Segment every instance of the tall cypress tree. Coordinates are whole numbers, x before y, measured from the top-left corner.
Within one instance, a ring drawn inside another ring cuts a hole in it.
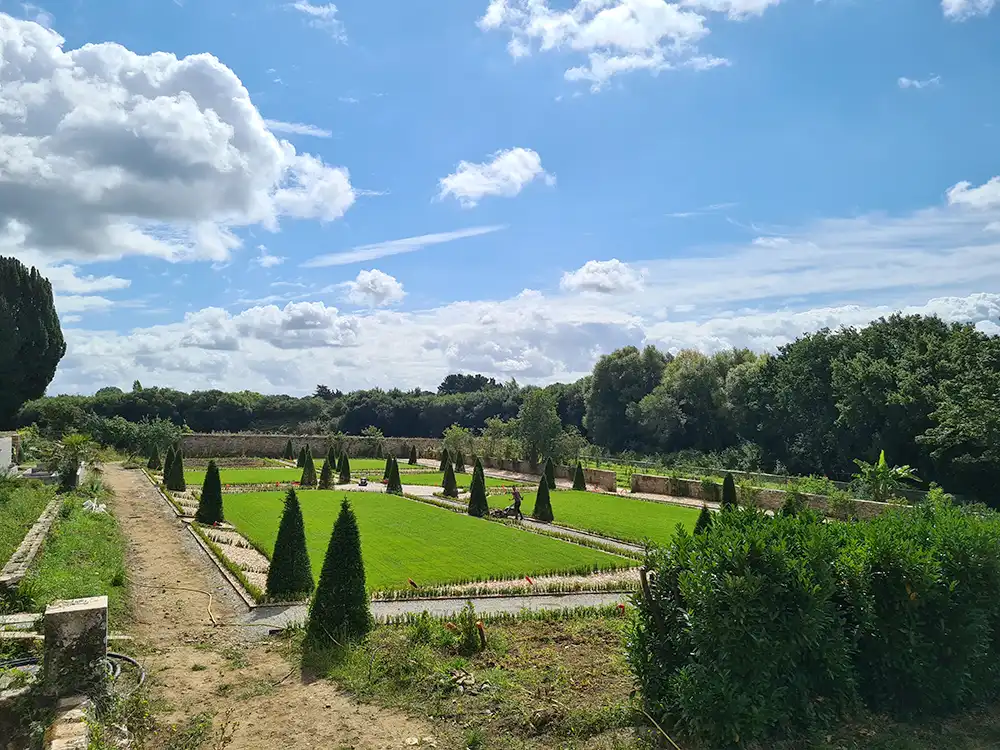
[[[168,477],[169,477],[172,465],[175,458],[175,450],[173,446],[169,445],[166,452],[162,468],[162,475],[165,484]]]
[[[291,439],[289,439],[286,444],[282,457],[286,460],[291,460],[295,458],[295,455],[293,445]]]
[[[224,521],[222,489],[219,470],[214,460],[210,460],[207,469],[195,518],[197,522],[206,525],[213,525]]]
[[[65,353],[66,347],[55,306],[50,282],[34,268],[29,269],[16,259],[0,256],[0,426],[6,426],[25,402],[41,397],[54,376],[58,364]]]
[[[366,588],[360,536],[356,517],[346,497],[334,526],[317,587],[310,609],[307,627],[307,644],[313,648],[332,645],[336,642],[360,639],[373,627]]]
[[[443,492],[444,496],[456,498],[458,497],[458,488],[454,470],[450,461],[445,467],[442,484]]]
[[[695,535],[700,534],[709,529],[712,524],[712,515],[707,505],[703,505],[695,525],[694,532]]]
[[[324,490],[333,488],[333,467],[332,462],[328,459],[324,461],[319,477],[318,488]]]
[[[403,493],[399,469],[397,460],[391,457],[390,462],[387,490],[388,493],[399,495]]]
[[[439,471],[444,472],[446,467],[450,462],[450,456],[447,448],[443,448],[440,462]]]
[[[418,457],[417,450],[415,445],[411,445],[408,463],[411,465],[416,465]]]
[[[162,465],[157,447],[154,445],[148,459],[147,468],[152,471],[157,471],[161,469]]]
[[[736,487],[734,478],[732,474],[727,472],[724,478],[722,494],[721,508],[734,508],[738,505]]]
[[[314,461],[311,450],[308,446],[305,449],[305,456],[302,475],[300,481],[300,486],[311,488],[316,487],[317,479]]]
[[[183,456],[181,450],[177,449],[174,454],[174,458],[171,463],[169,476],[164,477],[167,489],[173,491],[186,491],[185,475],[183,463]]]
[[[554,466],[551,457],[547,457],[545,461],[543,471],[545,479],[549,489],[553,490],[556,488],[554,472]]]
[[[585,476],[582,465],[578,460],[574,475],[573,490],[586,491],[586,485]]]
[[[290,601],[306,597],[313,590],[314,584],[304,529],[304,524],[300,505],[294,489],[290,489],[286,496],[267,579],[266,592],[269,598],[276,601]]]
[[[532,515],[534,519],[545,522],[552,522],[554,518],[550,497],[550,492],[547,480],[543,477],[539,483]]]
[[[305,468],[306,454],[307,446],[303,446],[300,450],[298,455],[297,464],[297,468]]]
[[[469,515],[477,517],[486,517],[489,513],[489,508],[486,490],[486,486],[484,473],[481,461],[477,458],[473,471],[470,489],[470,497],[467,511]]]
[[[339,474],[339,480],[341,484],[346,484],[350,483],[351,479],[350,475],[351,471],[348,454],[346,452],[341,455],[341,464]]]

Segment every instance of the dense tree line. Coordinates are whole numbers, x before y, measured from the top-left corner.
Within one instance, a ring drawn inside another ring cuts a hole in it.
[[[896,315],[861,329],[823,330],[800,338],[771,355],[736,349],[707,355],[692,350],[670,354],[653,348],[625,347],[599,359],[591,375],[573,383],[534,388],[473,375],[449,375],[435,392],[372,389],[346,393],[323,386],[305,398],[244,392],[205,391],[188,393],[162,388],[102,389],[92,396],[60,396],[28,402],[19,414],[20,424],[38,423],[42,429],[60,433],[96,422],[102,431],[122,432],[128,424],[148,420],[155,425],[184,425],[192,431],[263,431],[358,434],[375,427],[388,437],[441,437],[453,425],[452,439],[458,446],[473,432],[495,453],[518,451],[535,459],[580,449],[584,438],[597,450],[612,454],[673,455],[680,453],[733,468],[850,478],[856,458],[874,461],[884,449],[891,463],[912,465],[924,481],[938,481],[954,492],[988,495],[1000,479],[1000,338],[988,336],[968,325],[946,324],[938,318]]]

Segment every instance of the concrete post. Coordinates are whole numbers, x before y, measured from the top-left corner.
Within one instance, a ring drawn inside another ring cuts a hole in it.
[[[106,673],[105,661],[108,639],[108,600],[106,596],[70,600],[56,601],[47,607],[44,617],[43,685],[46,693],[56,698],[88,694],[104,680]]]

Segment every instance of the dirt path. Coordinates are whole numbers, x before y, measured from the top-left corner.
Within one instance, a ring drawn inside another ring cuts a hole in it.
[[[135,621],[132,633],[144,650],[141,659],[149,676],[154,693],[169,705],[168,723],[177,723],[207,710],[217,713],[216,725],[228,720],[235,731],[230,750],[288,748],[350,748],[354,750],[378,750],[407,747],[407,738],[431,736],[431,730],[421,722],[391,712],[354,703],[326,681],[305,682],[297,666],[283,658],[274,642],[248,640],[245,627],[237,620],[246,613],[231,589],[141,473],[108,465],[105,477],[117,494],[112,506],[129,541],[128,566],[134,593]],[[211,617],[208,610],[209,592],[213,595]]]

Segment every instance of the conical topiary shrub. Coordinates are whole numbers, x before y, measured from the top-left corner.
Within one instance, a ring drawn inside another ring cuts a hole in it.
[[[272,601],[291,601],[304,598],[313,590],[314,584],[306,543],[303,519],[299,502],[294,490],[290,489],[286,496],[266,583],[266,594]]]
[[[736,487],[734,478],[732,474],[727,472],[724,478],[722,489],[722,493],[721,508],[734,508],[738,505]]]
[[[383,481],[388,481],[390,476],[392,463],[393,461],[392,457],[388,457],[386,461],[384,468],[383,477]]]
[[[154,445],[150,453],[147,464],[147,469],[154,471],[159,471],[162,467],[162,465],[157,447]]]
[[[339,462],[340,458],[334,446],[330,446],[326,456],[326,463],[329,463],[331,467],[331,472],[339,472]]]
[[[286,443],[282,456],[286,460],[293,460],[295,456],[293,445],[290,438]]]
[[[473,471],[470,489],[470,495],[468,509],[467,511],[469,515],[477,517],[486,517],[489,513],[489,508],[486,490],[485,478],[481,461],[477,458]]]
[[[712,524],[712,515],[707,505],[703,505],[695,525],[694,532],[695,535],[700,534],[709,529]]]
[[[446,467],[450,462],[450,456],[447,448],[442,449],[439,471],[444,472]]]
[[[552,522],[554,519],[550,496],[550,491],[546,479],[543,477],[539,483],[532,515],[534,519],[545,522]]]
[[[547,457],[545,461],[543,471],[545,479],[549,489],[552,490],[556,488],[554,470],[554,465],[551,458]]]
[[[165,455],[162,468],[162,475],[165,484],[170,473],[171,467],[175,457],[175,451],[173,446],[168,446]]]
[[[332,463],[328,458],[324,462],[320,474],[318,484],[318,488],[324,490],[333,488],[333,470]]]
[[[165,476],[165,483],[168,490],[173,491],[186,491],[185,475],[183,463],[183,455],[179,449],[174,452],[174,458],[171,463],[169,476]]]
[[[307,446],[303,446],[300,450],[298,455],[297,464],[297,468],[304,468],[305,464],[306,456]]]
[[[372,621],[366,588],[360,536],[356,517],[348,501],[345,497],[332,532],[316,591],[311,604],[307,626],[307,644],[312,648],[320,648],[362,638],[370,629]]]
[[[448,497],[457,498],[458,496],[458,488],[454,470],[452,464],[449,462],[445,467],[442,485],[444,495]]]
[[[399,469],[397,460],[391,457],[390,462],[387,490],[388,493],[399,495],[403,493]]]
[[[464,455],[460,452],[456,452],[454,464],[454,470],[459,473],[465,473]]]
[[[408,464],[412,465],[417,465],[418,458],[417,451],[414,444],[410,449]]]
[[[300,481],[300,486],[307,488],[315,488],[317,481],[314,461],[311,450],[308,446],[305,449],[305,457],[302,475]]]
[[[578,462],[575,470],[573,484],[573,490],[582,491],[586,491],[586,484],[584,471],[580,462]]]
[[[346,453],[341,454],[341,460],[339,470],[339,482],[342,484],[350,483],[351,479],[350,476],[351,472],[349,459]]]
[[[222,489],[219,470],[214,460],[210,460],[208,465],[195,518],[198,523],[205,525],[213,525],[224,521]]]

